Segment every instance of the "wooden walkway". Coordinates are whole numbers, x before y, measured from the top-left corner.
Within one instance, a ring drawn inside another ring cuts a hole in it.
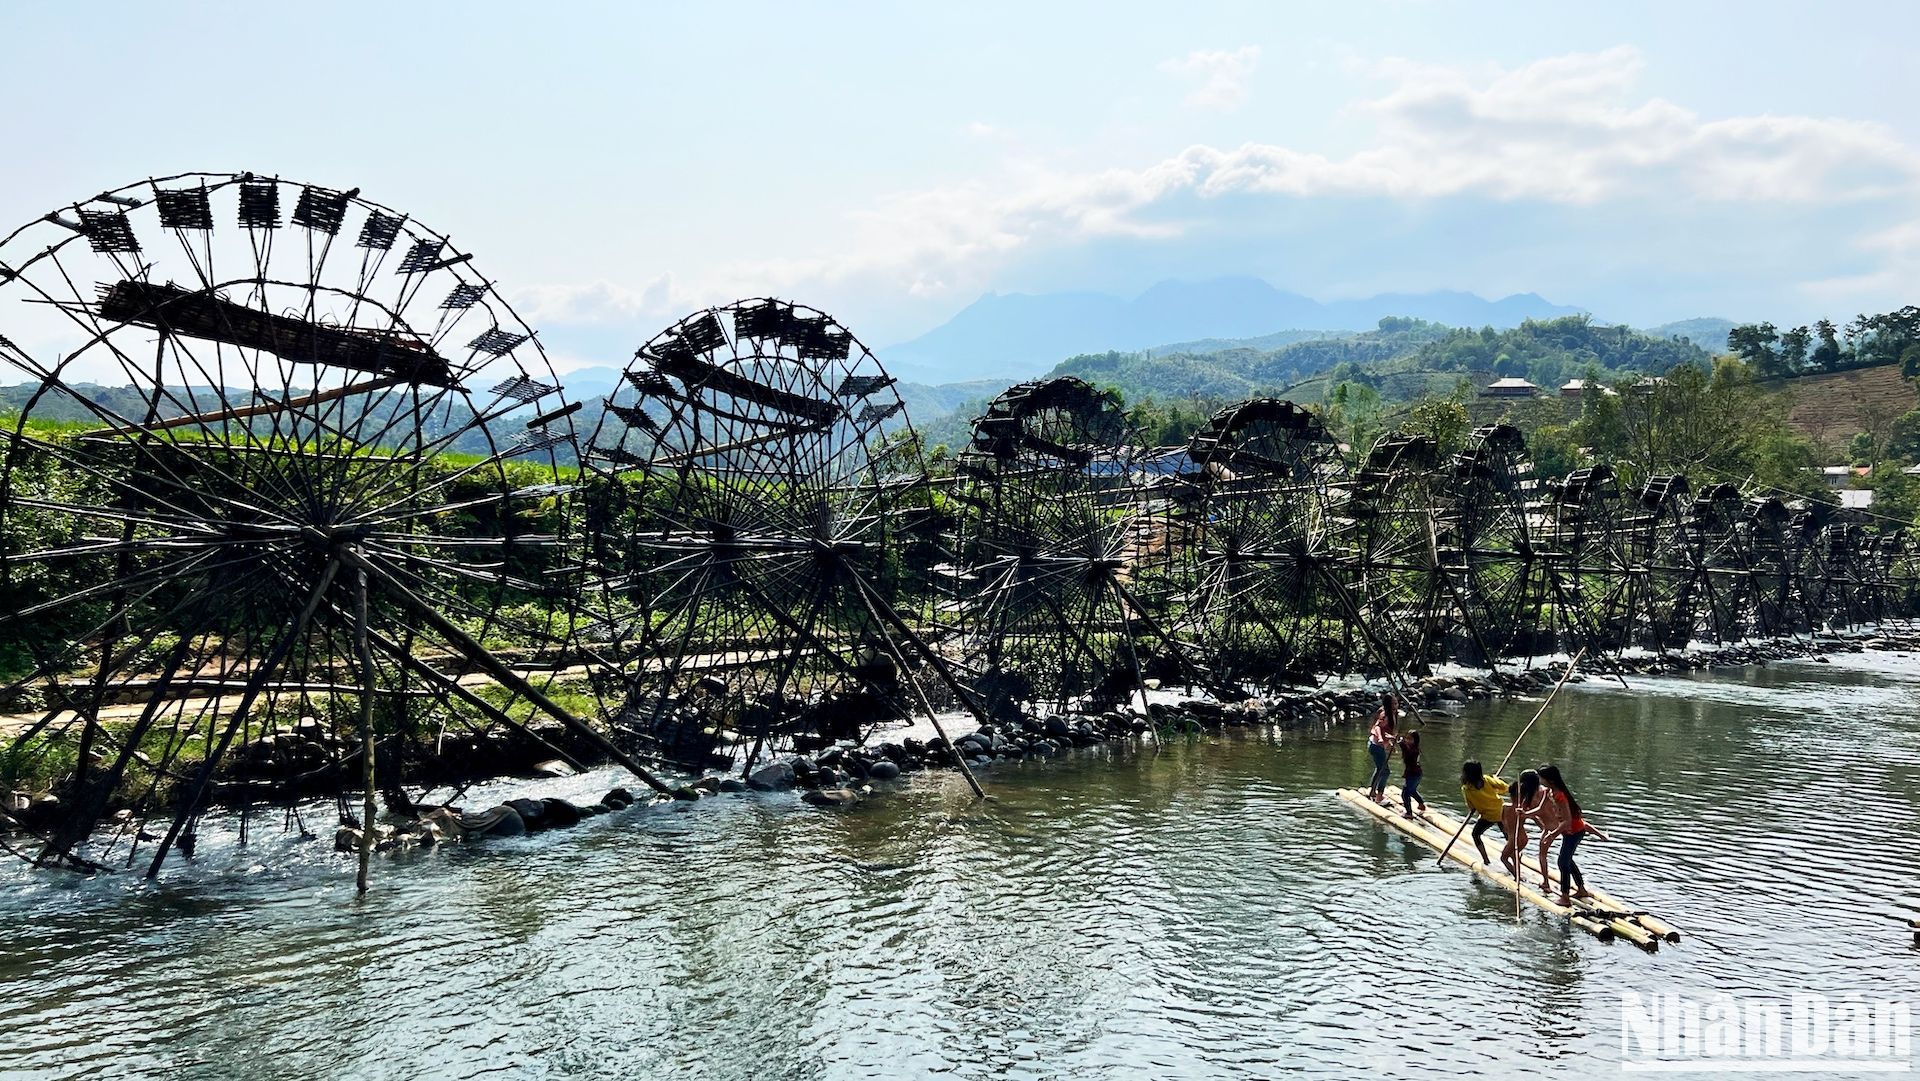
[[[1568,919],[1571,925],[1604,941],[1623,939],[1652,952],[1663,942],[1679,943],[1681,933],[1668,923],[1625,903],[1605,890],[1588,885],[1592,896],[1565,906],[1557,904],[1558,870],[1548,869],[1554,897],[1533,887],[1540,879],[1537,841],[1531,841],[1521,863],[1525,881],[1518,885],[1521,900],[1537,910]],[[1513,877],[1497,860],[1498,829],[1484,837],[1495,860],[1490,864],[1482,861],[1469,834],[1462,834],[1448,851],[1448,843],[1462,824],[1462,818],[1435,805],[1411,820],[1402,813],[1398,787],[1387,788],[1387,806],[1374,803],[1362,789],[1338,789],[1337,798],[1437,855],[1447,849],[1446,859],[1510,894],[1517,888]]]

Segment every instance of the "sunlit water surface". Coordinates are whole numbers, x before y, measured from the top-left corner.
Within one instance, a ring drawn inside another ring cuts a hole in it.
[[[1532,912],[1516,922],[1510,895],[1473,882],[1332,799],[1368,771],[1357,732],[1243,733],[990,770],[991,803],[975,805],[955,777],[925,776],[849,813],[820,812],[787,794],[740,796],[602,817],[572,831],[380,860],[374,893],[356,900],[348,862],[319,843],[272,839],[178,863],[158,888],[117,876],[84,882],[0,870],[0,1076],[667,1078],[1433,1076],[1595,1076],[1616,1071],[1621,991],[1725,992],[1782,998],[1797,990],[1920,997],[1920,954],[1895,915],[1920,900],[1920,657],[1871,654],[1682,678],[1634,680],[1632,693],[1594,681],[1570,690],[1528,739],[1523,759],[1560,761],[1593,818],[1618,839],[1582,851],[1592,878],[1683,928],[1687,940],[1656,955],[1598,942]],[[1454,764],[1470,754],[1497,761],[1536,703],[1480,703],[1427,727],[1430,796],[1455,803]],[[584,796],[618,781],[605,773],[567,782]]]

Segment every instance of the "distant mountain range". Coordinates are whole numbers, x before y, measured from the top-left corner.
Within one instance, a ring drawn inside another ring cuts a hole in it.
[[[988,294],[921,337],[876,351],[883,363],[900,377],[933,384],[994,378],[1024,378],[1042,373],[1067,356],[1111,350],[1138,351],[1174,342],[1271,337],[1274,345],[1328,332],[1370,331],[1384,316],[1409,316],[1447,325],[1513,327],[1527,319],[1543,319],[1581,313],[1581,308],[1554,304],[1530,292],[1493,300],[1458,291],[1379,295],[1362,299],[1325,302],[1282,290],[1254,277],[1230,277],[1201,281],[1162,281],[1132,299],[1102,293]]]

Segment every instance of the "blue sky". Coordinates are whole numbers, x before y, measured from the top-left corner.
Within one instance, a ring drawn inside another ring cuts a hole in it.
[[[250,169],[364,192],[449,232],[523,309],[563,366],[610,362],[692,307],[770,291],[828,308],[874,346],[915,336],[987,291],[1138,290],[1161,278],[1251,274],[1323,300],[1390,290],[1531,291],[1639,325],[1703,314],[1797,322],[1920,301],[1920,81],[1909,54],[1920,35],[1920,5],[1824,4],[1816,14],[1784,4],[1110,4],[676,5],[10,5],[0,12],[0,64],[13,91],[0,121],[0,229],[138,177],[194,169]]]

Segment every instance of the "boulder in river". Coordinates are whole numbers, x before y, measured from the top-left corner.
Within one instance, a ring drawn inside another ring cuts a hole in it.
[[[461,816],[459,826],[470,836],[503,837],[521,836],[528,832],[526,822],[514,807],[502,803],[480,813]]]
[[[796,781],[795,769],[790,763],[783,761],[776,761],[763,766],[749,774],[747,781],[748,787],[761,791],[783,790],[792,787]]]

